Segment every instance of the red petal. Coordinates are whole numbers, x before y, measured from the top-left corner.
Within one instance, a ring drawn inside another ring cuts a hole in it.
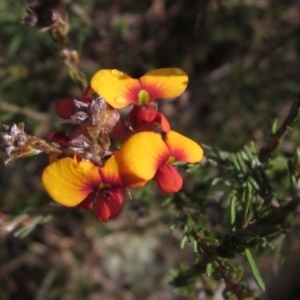
[[[183,183],[183,179],[179,173],[175,168],[170,165],[165,165],[161,167],[160,167],[156,173],[155,178],[156,181],[158,185],[162,192],[167,193],[171,193],[178,192],[181,188]]]
[[[157,111],[157,108],[152,106],[153,105],[142,105],[138,106],[134,106],[130,113],[129,118],[129,122],[131,127],[135,132],[146,131],[157,131],[161,130],[166,133],[170,131],[170,125],[168,121],[165,116],[161,113]]]
[[[93,207],[95,195],[94,191],[93,193],[90,193],[78,206],[83,209],[87,210],[91,210]]]
[[[154,107],[147,105],[143,105],[138,107],[137,117],[142,120],[148,122],[149,122],[153,121],[156,116],[157,112],[157,111]]]
[[[167,119],[162,113],[158,112],[157,112],[155,120],[155,122],[159,123],[161,126],[161,130],[166,133],[168,133],[171,129],[169,122]]]
[[[104,189],[100,191],[98,198],[95,203],[94,206],[94,211],[98,219],[103,222],[107,222],[109,220],[117,217],[121,212],[123,208],[123,199],[121,194],[120,189]]]

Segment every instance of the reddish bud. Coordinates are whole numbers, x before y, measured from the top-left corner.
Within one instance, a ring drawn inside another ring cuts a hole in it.
[[[61,99],[56,105],[55,107],[57,115],[61,118],[64,119],[70,119],[72,115],[73,115],[76,113],[76,109],[75,105],[74,100],[73,98],[64,98],[66,99]]]
[[[61,126],[58,130],[50,135],[49,138],[50,141],[61,145],[76,141],[77,140],[83,139],[85,135],[87,135],[86,129],[79,125],[75,124],[66,124]]]
[[[70,140],[70,138],[65,135],[65,132],[57,131],[53,133],[49,136],[49,140],[52,142],[59,144],[65,144],[69,142]]]
[[[75,115],[78,109],[78,107],[76,107],[76,102],[74,98],[66,98],[62,99],[58,102],[57,103],[55,107],[57,115],[61,118],[64,119],[71,119],[72,116]],[[87,103],[87,104],[91,103],[93,99],[91,97],[87,96],[83,96],[83,97],[79,102]]]
[[[119,118],[119,119],[114,126],[109,134],[111,138],[118,142],[122,142],[126,140],[132,133],[132,132],[128,127],[124,120],[121,118]]]

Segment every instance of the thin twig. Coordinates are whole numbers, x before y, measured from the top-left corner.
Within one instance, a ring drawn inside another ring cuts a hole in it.
[[[0,110],[2,110],[10,112],[13,114],[21,114],[37,121],[42,121],[44,122],[49,120],[50,116],[47,114],[38,112],[30,108],[26,107],[22,107],[12,104],[6,102],[2,100],[0,102]]]
[[[59,51],[59,53],[65,64],[68,67],[70,75],[75,82],[81,87],[81,88],[83,92],[87,88],[87,84],[85,76],[80,70],[79,67],[79,55],[78,51],[72,48],[68,38],[67,33],[64,28],[64,26],[63,25],[61,29],[61,24],[59,23],[58,22],[57,26],[53,26],[52,29],[52,33],[56,42],[57,47]]]
[[[268,160],[279,145],[287,133],[291,131],[299,120],[300,118],[300,95],[298,98],[293,104],[290,110],[288,115],[281,126],[271,138],[265,147],[261,148],[259,155],[259,159],[261,163],[264,163],[268,161]]]

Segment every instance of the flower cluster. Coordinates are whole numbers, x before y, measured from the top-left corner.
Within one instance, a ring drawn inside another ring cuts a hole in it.
[[[176,68],[164,68],[151,71],[138,79],[132,78],[128,75],[115,69],[111,70],[100,70],[92,77],[90,85],[81,99],[66,98],[59,101],[56,105],[56,112],[59,117],[68,121],[50,136],[51,146],[58,151],[50,151],[50,163],[43,172],[42,177],[43,186],[52,199],[65,206],[72,207],[77,206],[94,211],[99,220],[104,222],[116,217],[121,213],[123,206],[123,200],[130,195],[128,188],[139,188],[144,186],[153,178],[162,192],[169,193],[178,192],[182,187],[183,179],[173,164],[177,162],[199,163],[203,156],[203,150],[198,144],[184,136],[172,130],[166,117],[159,111],[155,100],[160,98],[169,99],[177,97],[184,92],[188,83],[188,77],[183,70]],[[125,121],[118,111],[128,105],[132,107]]]

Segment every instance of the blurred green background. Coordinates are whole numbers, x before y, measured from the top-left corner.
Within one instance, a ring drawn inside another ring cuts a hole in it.
[[[74,1],[66,0],[64,4],[69,15],[71,45],[80,52],[80,67],[89,79],[99,68],[117,68],[137,78],[149,70],[162,67],[180,67],[189,74],[190,82],[187,90],[177,101],[160,103],[160,108],[170,120],[173,128],[202,143],[228,151],[238,151],[244,144],[254,141],[258,148],[266,143],[271,125],[276,118],[282,120],[299,92],[300,72],[300,5],[298,0],[152,0],[102,1],[88,0]],[[201,285],[187,297],[169,286],[169,270],[194,259],[190,248],[179,249],[181,233],[169,230],[170,210],[161,206],[162,195],[155,192],[154,186],[133,193],[133,201],[126,203],[124,211],[119,218],[106,224],[99,223],[91,213],[56,206],[44,192],[40,180],[40,175],[48,160],[45,154],[15,162],[7,167],[0,165],[0,299],[61,299],[65,300],[96,299],[156,299],[205,299]],[[2,0],[0,4],[0,124],[10,124],[25,121],[27,133],[46,138],[61,122],[54,114],[54,105],[61,98],[68,97],[81,98],[81,89],[72,81],[49,33],[25,26],[20,22],[26,14],[26,1]],[[273,254],[266,254],[263,266],[263,275],[268,283],[279,268]],[[293,152],[300,141],[300,137],[296,129],[280,147],[287,154]],[[26,222],[42,222],[29,234],[19,229],[26,227]],[[40,213],[54,215],[50,221],[34,218]],[[214,290],[219,292],[222,287],[215,286]],[[219,300],[217,292],[213,299]]]

